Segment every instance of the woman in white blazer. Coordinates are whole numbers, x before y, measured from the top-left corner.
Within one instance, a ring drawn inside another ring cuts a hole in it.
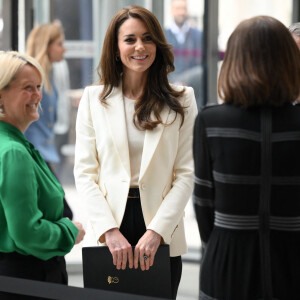
[[[118,269],[128,266],[147,270],[153,265],[156,251],[161,243],[170,244],[171,280],[174,298],[176,298],[182,268],[181,257],[187,250],[183,222],[184,208],[191,194],[193,185],[192,132],[197,110],[193,89],[189,87],[180,87],[168,84],[167,74],[174,70],[173,55],[157,19],[150,11],[138,6],[131,6],[120,11],[113,18],[108,28],[104,42],[101,59],[98,68],[99,84],[86,88],[80,103],[77,117],[75,163],[74,171],[77,189],[85,200],[92,226],[100,243],[107,244],[112,254],[114,263]],[[132,246],[136,246],[133,254]]]

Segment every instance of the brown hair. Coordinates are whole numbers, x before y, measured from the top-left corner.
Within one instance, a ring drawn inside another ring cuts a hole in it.
[[[260,105],[267,105],[280,106],[287,102],[294,102],[300,93],[300,52],[287,28],[279,21],[271,17],[265,16],[259,16],[248,19],[240,23],[229,38],[223,64],[220,72],[218,84],[218,93],[225,103],[231,103],[245,107]]]
[[[114,87],[118,87],[122,78],[123,66],[120,60],[116,61],[116,56],[118,52],[118,37],[119,29],[124,22],[130,18],[138,18],[144,22],[154,43],[156,44],[156,56],[154,61],[149,70],[146,86],[140,99],[136,100],[135,111],[133,118],[135,124],[138,128],[151,130],[161,123],[160,113],[166,104],[171,109],[181,116],[183,124],[184,118],[184,109],[178,99],[182,95],[184,91],[176,91],[169,84],[167,76],[170,72],[174,71],[174,57],[170,46],[167,42],[162,29],[157,19],[151,12],[144,8],[139,6],[131,6],[123,9],[116,14],[111,21],[108,27],[104,41],[101,58],[97,70],[100,79],[99,83],[105,86],[99,97],[102,104],[106,105],[106,99]],[[150,118],[153,111],[156,121]]]
[[[60,36],[64,34],[62,27],[55,22],[52,23],[39,25],[33,28],[28,37],[27,42],[27,47],[26,54],[31,56],[35,58],[39,62],[43,69],[45,74],[45,89],[47,92],[51,92],[50,73],[52,67],[52,63],[50,61],[48,54],[48,48],[50,44],[60,37]]]

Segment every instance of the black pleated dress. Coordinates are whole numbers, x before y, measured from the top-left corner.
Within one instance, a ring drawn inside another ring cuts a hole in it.
[[[300,299],[300,105],[287,104],[280,108],[268,107],[245,109],[226,104],[204,108],[199,114],[196,120],[194,134],[195,182],[194,205],[204,252],[200,270],[200,300],[248,300],[266,299],[295,300]]]

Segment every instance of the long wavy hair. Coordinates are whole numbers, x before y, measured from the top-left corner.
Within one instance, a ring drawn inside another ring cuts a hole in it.
[[[170,46],[167,42],[162,29],[157,19],[151,12],[144,8],[139,6],[130,6],[118,12],[112,19],[108,27],[104,41],[101,58],[97,70],[99,77],[99,84],[104,86],[99,98],[103,105],[107,105],[106,99],[112,91],[114,87],[118,87],[122,79],[123,66],[121,60],[116,60],[116,56],[118,52],[118,35],[121,25],[130,18],[136,18],[141,20],[145,25],[153,41],[156,45],[156,56],[154,61],[149,70],[147,82],[142,95],[135,103],[135,112],[133,118],[134,123],[136,127],[143,130],[147,129],[152,130],[159,124],[163,123],[160,117],[160,114],[165,105],[175,112],[181,116],[181,125],[184,121],[184,108],[180,103],[179,98],[184,93],[184,89],[180,91],[176,91],[169,83],[167,76],[170,72],[174,71],[174,57]],[[150,119],[153,112],[155,119]]]
[[[240,23],[231,35],[228,42],[224,60],[220,72],[218,84],[218,92],[220,97],[224,102],[246,107],[267,105],[280,106],[287,102],[294,102],[300,94],[300,52],[288,29],[279,21],[269,16],[258,16],[246,20]]]
[[[57,39],[64,34],[61,26],[56,23],[45,24],[39,25],[33,28],[29,35],[27,39],[27,43],[26,54],[31,56],[35,58],[39,62],[43,69],[45,74],[45,89],[47,93],[51,92],[50,73],[52,68],[52,64],[49,58],[48,51],[49,46]]]

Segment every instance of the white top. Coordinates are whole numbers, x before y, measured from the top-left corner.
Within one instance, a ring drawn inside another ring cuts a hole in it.
[[[128,143],[130,159],[131,179],[130,184],[131,187],[138,187],[138,182],[140,171],[144,141],[145,135],[145,131],[137,129],[134,124],[133,121],[134,108],[135,100],[124,97],[125,114],[126,118],[127,131]]]

